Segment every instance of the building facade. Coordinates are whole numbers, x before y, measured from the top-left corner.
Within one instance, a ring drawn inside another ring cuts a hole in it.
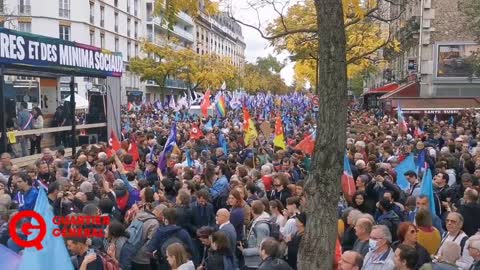
[[[389,63],[386,69],[366,79],[366,91],[394,82],[404,85],[418,80],[419,96],[423,98],[438,98],[442,97],[461,98],[480,97],[480,80],[476,78],[469,78],[468,67],[466,61],[473,51],[480,49],[480,45],[475,42],[475,37],[467,26],[466,19],[461,10],[461,0],[411,0],[405,2],[405,5],[390,5],[390,18],[398,18],[390,23],[390,30],[393,35],[400,42],[402,50],[399,54],[388,50],[384,50],[384,57]]]
[[[196,21],[196,37],[195,48],[197,53],[202,54],[216,54],[220,56],[230,58],[232,64],[238,68],[243,68],[245,63],[245,51],[246,45],[243,38],[241,26],[230,18],[227,13],[221,12],[214,16],[209,16],[202,12]]]
[[[122,53],[125,69],[121,89],[113,89],[117,91],[122,91],[121,96],[123,97],[122,104],[127,103],[127,96],[137,96],[144,91],[138,75],[131,74],[128,70],[128,62],[131,57],[139,56],[141,39],[144,35],[143,19],[145,15],[144,0],[44,0],[40,1],[30,0],[4,0],[4,11],[8,12],[7,19],[3,26],[17,30],[86,44],[112,51]],[[75,83],[79,95],[88,99],[88,92],[105,92],[103,79],[93,78],[76,78]],[[60,98],[64,98],[68,93],[70,78],[61,78],[60,90],[61,94]]]
[[[240,26],[229,19],[223,12],[212,18],[204,14],[195,19],[182,12],[178,14],[178,20],[172,30],[161,23],[161,18],[153,16],[156,0],[0,0],[0,5],[4,18],[0,21],[4,27],[40,35],[48,36],[90,45],[111,51],[123,53],[124,69],[121,85],[122,104],[132,101],[154,101],[166,95],[177,95],[184,92],[188,88],[185,82],[172,78],[167,78],[166,89],[162,89],[152,81],[140,82],[140,76],[130,73],[128,63],[131,57],[145,57],[140,50],[143,39],[160,45],[168,41],[169,37],[175,37],[179,42],[177,47],[195,50],[199,53],[214,53],[224,57],[229,57],[234,65],[241,68],[245,61],[245,45]],[[105,92],[103,79],[94,78],[76,78],[75,83],[79,95],[87,99],[90,93]],[[38,79],[15,77],[8,78],[18,84],[38,88]],[[68,96],[70,78],[60,78],[60,99]]]

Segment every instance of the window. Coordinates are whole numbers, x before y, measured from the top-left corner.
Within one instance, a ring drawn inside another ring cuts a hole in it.
[[[131,55],[130,52],[131,54],[130,50],[131,52],[131,44],[130,40],[127,44],[127,60],[129,60]]]
[[[117,38],[115,38],[115,52],[119,52],[119,39]]]
[[[139,51],[139,49],[138,44],[135,44],[135,57],[138,57]]]
[[[117,7],[118,7],[118,0],[114,0],[114,6]]]
[[[90,31],[90,45],[94,46],[95,44],[95,31]]]
[[[129,17],[127,20],[127,35],[129,38],[131,33],[130,29],[131,25],[130,27],[131,23],[131,19]]]
[[[103,27],[104,27],[105,11],[105,9],[102,5],[100,8],[100,26]]]
[[[130,0],[127,0],[127,13],[130,13],[131,9]]]
[[[90,23],[93,24],[94,24],[95,21],[94,18],[95,11],[94,6],[94,2],[90,2]]]
[[[138,37],[138,22],[135,22],[134,25],[134,36],[136,40]]]
[[[138,0],[134,0],[134,15],[137,16],[138,16]]]
[[[70,40],[70,26],[60,25],[59,28],[59,38],[65,40]]]
[[[70,0],[59,0],[59,17],[65,18],[69,18],[70,16]]]
[[[30,15],[31,10],[30,1],[31,0],[19,0],[18,13],[21,15]]]
[[[100,44],[101,48],[105,48],[105,35],[106,34],[102,33],[100,35]]]
[[[27,32],[31,33],[31,23],[29,22],[19,22],[18,25],[18,30],[23,32]]]
[[[116,11],[114,17],[115,32],[118,32],[118,14]]]

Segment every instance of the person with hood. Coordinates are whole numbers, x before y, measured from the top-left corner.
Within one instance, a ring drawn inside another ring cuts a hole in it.
[[[165,270],[169,269],[168,262],[166,257],[164,253],[166,244],[171,244],[178,243],[184,246],[186,250],[191,256],[191,257],[195,258],[194,247],[192,240],[188,232],[182,228],[176,225],[177,214],[175,208],[166,208],[163,212],[165,226],[159,227],[155,233],[153,237],[147,245],[147,249],[150,254],[156,253],[157,258],[158,256],[158,270]]]
[[[260,254],[260,248],[262,241],[270,235],[270,228],[268,224],[270,218],[269,214],[265,212],[265,206],[262,201],[258,200],[252,203],[252,208],[253,220],[246,238],[247,239],[245,248],[241,243],[239,248],[242,253],[244,257],[244,262],[247,269],[255,269],[259,267],[262,261]]]

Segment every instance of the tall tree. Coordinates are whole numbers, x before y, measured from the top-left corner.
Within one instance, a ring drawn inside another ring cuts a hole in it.
[[[268,39],[277,52],[288,51],[295,62],[295,78],[300,85],[309,82],[313,85],[316,81],[317,65],[318,58],[316,54],[318,49],[317,36],[316,11],[314,5],[314,0],[297,1],[281,0],[259,0],[250,6],[256,7],[269,4],[277,14],[277,18],[263,29],[261,24],[256,25],[249,22],[238,21],[243,25],[257,30],[264,38]],[[382,48],[387,47],[395,51],[400,49],[398,41],[392,36],[386,23],[393,21],[400,17],[406,9],[402,6],[403,0],[342,0],[344,11],[344,21],[347,43],[347,51],[348,77],[352,77],[375,63],[378,57],[373,54]],[[388,11],[387,6],[401,6],[399,14],[392,17]]]
[[[317,120],[317,133],[311,171],[307,179],[305,187],[307,202],[306,212],[308,217],[305,233],[303,237],[299,257],[300,269],[333,269],[333,262],[337,232],[337,209],[340,190],[340,179],[343,172],[343,161],[346,138],[347,100],[347,83],[346,40],[344,24],[343,7],[341,0],[315,0],[318,49],[317,53],[319,59],[318,74],[319,81],[317,86],[320,104]]]

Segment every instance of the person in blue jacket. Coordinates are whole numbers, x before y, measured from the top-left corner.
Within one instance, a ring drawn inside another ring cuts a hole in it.
[[[29,176],[25,173],[21,173],[17,176],[17,184],[16,182],[17,187],[20,192],[19,197],[20,198],[19,203],[19,209],[20,211],[29,210],[33,210],[35,206],[36,201],[38,194],[38,190],[34,187],[33,186],[33,181],[30,176]]]
[[[217,178],[213,184],[213,186],[209,189],[212,199],[215,200],[218,196],[227,194],[228,193],[229,187],[228,178],[227,180],[226,174],[229,169],[227,165],[225,164],[221,164],[216,167]]]

